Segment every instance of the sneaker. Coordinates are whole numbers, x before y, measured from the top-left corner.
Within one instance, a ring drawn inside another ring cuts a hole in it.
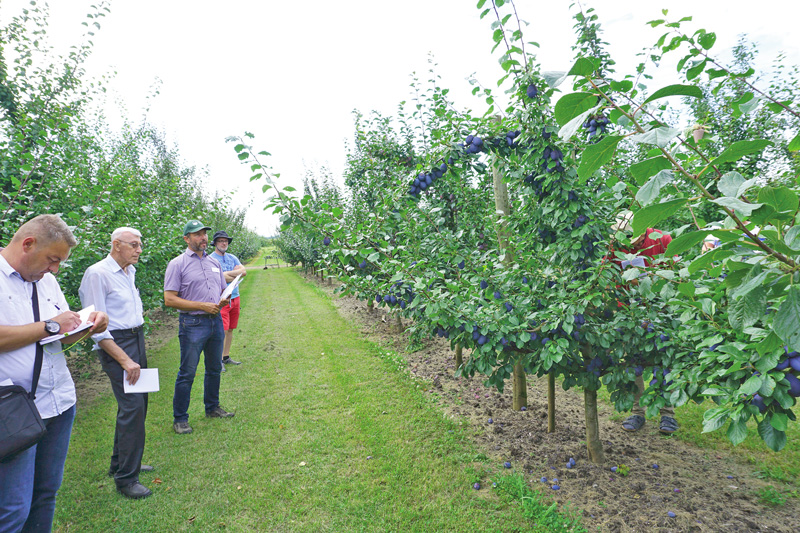
[[[234,413],[228,412],[218,406],[209,411],[206,412],[206,417],[213,418],[226,418],[233,417]]]
[[[224,362],[223,363],[221,366],[221,373],[222,373],[226,372],[226,368]]]
[[[227,356],[222,359],[223,364],[241,365],[243,363],[234,360],[229,357],[231,356]]]
[[[184,421],[182,422],[174,422],[173,427],[175,433],[180,434],[187,434],[192,433],[193,429],[191,427],[188,423],[188,421]]]

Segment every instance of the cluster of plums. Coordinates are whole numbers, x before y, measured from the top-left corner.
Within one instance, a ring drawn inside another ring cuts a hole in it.
[[[589,137],[593,137],[599,133],[606,133],[606,127],[610,124],[610,120],[606,116],[602,115],[595,115],[597,116],[592,116],[583,124],[583,128],[587,130]]]
[[[420,173],[414,180],[409,190],[409,194],[415,197],[432,185],[437,179],[441,178],[448,169],[447,163],[442,162],[440,166],[431,170],[429,173]]]

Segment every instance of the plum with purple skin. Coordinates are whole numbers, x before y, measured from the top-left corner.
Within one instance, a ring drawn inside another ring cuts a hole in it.
[[[784,379],[789,383],[790,387],[788,393],[793,397],[800,397],[800,381],[797,377],[792,374],[786,374]]]
[[[531,84],[527,87],[526,91],[526,95],[531,99],[535,99],[538,95],[538,89],[535,84]]]
[[[323,244],[326,246],[330,245],[331,241],[331,239],[330,238],[326,236],[323,240]]]

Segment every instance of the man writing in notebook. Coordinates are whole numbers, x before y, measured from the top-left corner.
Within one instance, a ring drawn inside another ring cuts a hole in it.
[[[94,323],[89,329],[43,346],[38,341],[55,334],[65,334],[76,329],[82,323],[78,314],[71,311],[54,275],[77,243],[71,231],[61,219],[54,215],[40,215],[21,225],[6,248],[0,248],[0,383],[11,382],[30,391],[35,387],[35,404],[48,431],[37,444],[0,463],[0,532],[34,531],[51,532],[57,492],[61,485],[75,411],[76,397],[75,388],[63,354],[62,343],[78,342],[84,335],[105,332],[108,316],[99,310],[92,313],[87,318]],[[41,371],[35,383],[33,377],[37,359],[41,361]]]

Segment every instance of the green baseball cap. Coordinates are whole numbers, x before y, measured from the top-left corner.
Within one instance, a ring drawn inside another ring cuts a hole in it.
[[[185,236],[191,233],[194,233],[203,230],[209,230],[213,228],[204,225],[198,220],[190,220],[185,224],[183,235]]]

